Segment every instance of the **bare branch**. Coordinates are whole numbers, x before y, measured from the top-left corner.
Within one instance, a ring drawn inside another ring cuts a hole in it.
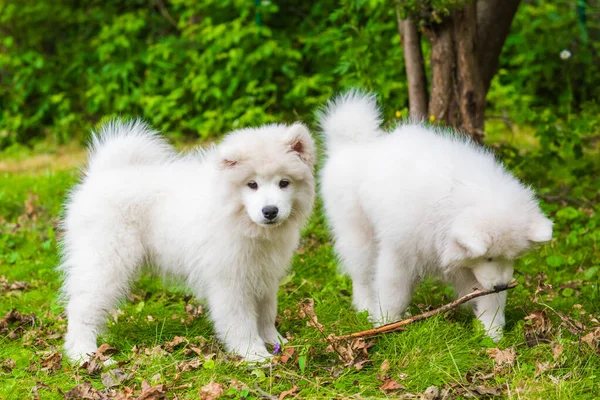
[[[462,304],[475,298],[496,293],[515,288],[519,284],[516,282],[512,282],[507,287],[498,290],[494,289],[491,290],[479,289],[473,292],[440,307],[435,309],[409,318],[368,330],[340,336],[333,337],[334,340],[342,340],[356,338],[365,338],[384,333],[392,332],[404,329],[405,326],[431,317],[440,313],[457,307]]]

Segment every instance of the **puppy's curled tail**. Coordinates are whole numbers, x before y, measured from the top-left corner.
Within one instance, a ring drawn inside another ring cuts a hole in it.
[[[92,132],[92,139],[89,148],[89,163],[86,171],[88,175],[98,171],[114,169],[134,165],[154,165],[167,162],[175,157],[175,153],[171,146],[144,122],[140,120],[123,121],[116,119],[102,125],[98,132]]]
[[[351,90],[332,99],[328,103],[318,116],[319,123],[322,130],[328,151],[336,150],[345,145],[351,143],[360,143],[372,140],[381,134],[380,126],[382,122],[381,113],[377,105],[375,95],[355,90]]]

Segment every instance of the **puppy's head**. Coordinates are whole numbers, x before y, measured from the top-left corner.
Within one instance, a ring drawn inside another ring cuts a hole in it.
[[[534,208],[527,205],[521,213],[518,208],[510,209],[506,208],[501,212],[487,210],[475,207],[465,210],[455,219],[446,236],[441,254],[441,263],[447,269],[463,267],[470,268],[480,285],[485,289],[504,288],[512,281],[514,259],[538,243],[550,241],[552,237],[552,222],[542,214],[536,204]]]
[[[307,128],[300,123],[289,126],[279,125],[269,125],[258,128],[236,131],[229,134],[219,146],[220,163],[219,167],[230,187],[229,195],[231,200],[237,202],[238,210],[253,226],[267,229],[279,226],[291,220],[301,220],[307,217],[310,212],[314,198],[314,179],[313,170],[315,159],[315,144]]]

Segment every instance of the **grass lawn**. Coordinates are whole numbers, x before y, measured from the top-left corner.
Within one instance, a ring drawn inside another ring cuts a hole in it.
[[[224,353],[214,334],[204,308],[185,289],[144,274],[130,296],[112,315],[102,341],[116,348],[113,358],[120,363],[108,369],[89,364],[86,369],[71,364],[60,355],[66,323],[59,297],[60,275],[54,270],[58,262],[56,240],[60,234],[56,228],[64,197],[79,175],[75,165],[81,161],[81,151],[73,160],[60,154],[35,161],[35,156],[22,160],[6,156],[0,164],[0,319],[0,381],[0,399],[48,398],[122,398],[169,399],[248,398],[427,398],[496,397],[534,399],[600,398],[599,314],[600,238],[600,211],[596,173],[578,178],[563,198],[558,184],[543,188],[549,200],[542,205],[556,223],[554,241],[522,257],[516,265],[516,278],[521,285],[508,293],[506,336],[497,344],[486,338],[468,310],[456,310],[409,326],[405,332],[393,333],[354,344],[355,362],[343,363],[308,317],[312,306],[325,335],[348,333],[370,327],[366,316],[351,309],[351,281],[338,274],[329,232],[319,204],[306,228],[288,277],[281,285],[279,295],[279,330],[291,339],[271,365],[250,366]],[[413,314],[447,303],[453,296],[452,288],[428,279],[417,291],[410,310]],[[536,178],[526,177],[535,184]]]

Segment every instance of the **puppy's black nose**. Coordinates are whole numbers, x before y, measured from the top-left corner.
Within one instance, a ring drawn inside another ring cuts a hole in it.
[[[262,210],[263,216],[268,220],[272,220],[276,218],[278,214],[278,208],[275,206],[264,206]]]
[[[508,286],[508,284],[498,284],[494,286],[494,290],[502,290],[507,288]]]

